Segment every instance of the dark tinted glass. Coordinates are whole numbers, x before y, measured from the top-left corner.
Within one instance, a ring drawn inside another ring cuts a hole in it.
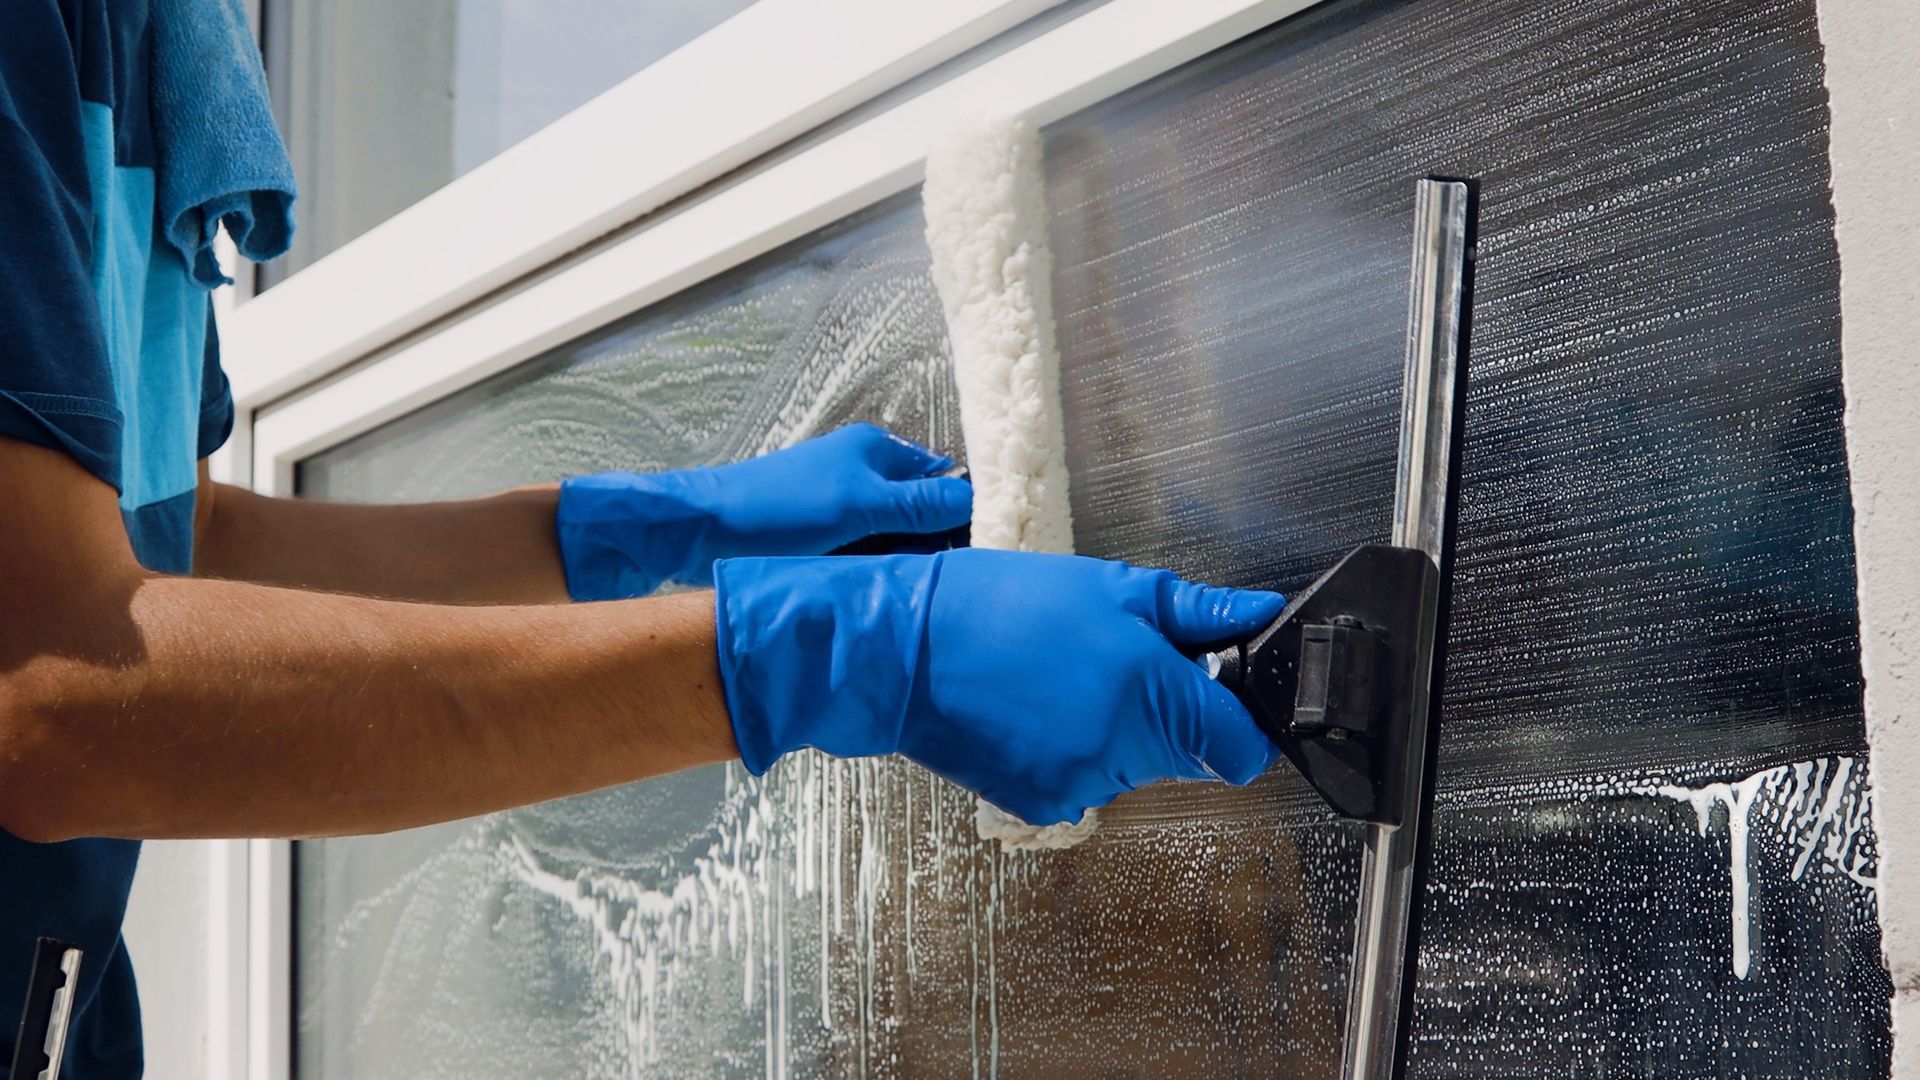
[[[1884,1071],[1890,986],[1877,961],[1838,343],[1837,273],[1827,192],[1825,100],[1813,3],[1603,1],[1573,5],[1436,1],[1330,4],[1058,126],[1051,144],[1077,514],[1102,552],[1262,583],[1297,582],[1356,534],[1384,535],[1384,435],[1391,429],[1411,179],[1432,173],[1480,180],[1481,225],[1440,750],[1439,798],[1412,1063],[1423,1075],[1804,1075]],[[1342,484],[1297,466],[1322,451],[1347,468]],[[1313,532],[1274,527],[1320,517]]]

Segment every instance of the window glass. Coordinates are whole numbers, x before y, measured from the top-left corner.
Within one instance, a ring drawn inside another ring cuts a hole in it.
[[[1391,503],[1414,177],[1437,172],[1481,181],[1481,214],[1433,835],[1411,1041],[1415,1076],[1883,1073],[1891,987],[1879,964],[1839,374],[1837,276],[1826,187],[1826,120],[1813,0],[1598,0],[1573,14],[1516,0],[1330,3],[1057,125],[1047,133],[1057,316],[1078,546],[1228,584],[1297,588],[1353,544],[1385,538]],[[1010,856],[971,839],[967,799],[906,765],[799,756],[758,782],[721,768],[413,835],[298,845],[300,1058],[304,1075],[518,1066],[610,1074],[983,1075],[1332,1075],[1337,1064],[1358,857],[1358,830],[1330,819],[1285,766],[1242,793],[1175,784],[1130,795],[1084,849]],[[304,464],[301,490],[322,497],[424,500],[599,468],[659,468],[735,458],[861,417],[952,449],[960,441],[916,206],[899,199]]]
[[[409,0],[330,0],[325,4],[264,0],[263,21],[269,77],[301,192],[300,227],[290,256],[267,268],[270,280],[295,272],[549,124],[752,4],[754,0]]]
[[[839,1056],[859,1053],[856,980],[869,977],[849,916],[872,922],[871,881],[856,880],[843,829],[857,815],[917,798],[920,827],[935,847],[960,827],[961,802],[927,779],[870,763],[842,766],[802,757],[756,781],[734,766],[705,768],[588,796],[410,833],[296,844],[297,1069],[300,1077],[529,1075],[690,1077],[742,1073],[829,1073]],[[857,417],[882,421],[942,447],[959,441],[941,317],[927,269],[917,204],[901,203],[867,214],[308,462],[298,472],[303,495],[388,501],[457,497],[599,469],[655,470],[721,462],[764,451]],[[877,876],[884,848],[860,865]]]
[[[1872,824],[1867,790],[1820,44],[1812,2],[1603,0],[1578,7],[1446,1],[1327,5],[1064,124],[1049,145],[1065,295],[1083,275],[1105,282],[1062,322],[1083,457],[1150,447],[1129,471],[1077,466],[1077,510],[1110,550],[1184,566],[1255,567],[1298,549],[1243,512],[1293,483],[1297,461],[1314,460],[1311,498],[1339,500],[1368,488],[1320,481],[1324,454],[1364,464],[1372,450],[1359,365],[1401,349],[1382,318],[1359,317],[1404,256],[1410,178],[1430,173],[1478,178],[1482,205],[1439,743],[1438,802],[1413,1032],[1414,1075],[1879,1075],[1887,1068],[1889,982],[1878,961]],[[1277,402],[1347,415],[1324,445],[1257,426]]]
[[[1336,1056],[1359,846],[1357,829],[1334,821],[1283,771],[1249,790],[1164,786],[1122,800],[1092,843],[1070,852],[1010,855],[973,837],[972,799],[908,764],[800,755],[757,782],[733,767],[702,770],[583,798],[397,836],[297,844],[298,1054],[303,1077],[495,1067],[508,1062],[589,1074],[722,1075],[736,1069],[798,1075],[946,1073],[957,1067],[1035,1072],[1192,1071],[1222,1052],[1266,1066],[1324,1072]],[[737,458],[863,417],[953,450],[961,449],[939,305],[931,287],[917,204],[909,198],[875,209],[415,415],[302,463],[299,490],[314,497],[413,500],[457,496],[597,468],[661,469]],[[1338,477],[1358,487],[1332,514],[1310,499],[1313,455],[1297,454],[1289,485],[1256,487],[1235,508],[1246,543],[1258,532],[1293,555],[1242,567],[1221,551],[1188,567],[1220,581],[1292,585],[1308,578],[1316,558],[1379,532],[1390,505],[1393,423],[1399,358],[1389,352],[1359,365],[1361,390],[1329,383],[1327,393],[1370,412],[1366,462],[1340,461]],[[1149,540],[1135,529],[1195,492],[1109,490],[1090,458],[1077,504],[1089,549],[1156,559],[1175,535],[1212,536],[1214,523],[1186,514]],[[1259,412],[1260,431],[1285,440],[1319,424],[1304,398]],[[1075,430],[1125,424],[1132,400],[1075,400]],[[1064,280],[1063,311],[1098,303],[1092,278]],[[1126,476],[1155,446],[1138,441],[1100,459]],[[1383,272],[1380,312],[1397,325],[1403,281]],[[1166,363],[1169,377],[1196,386],[1205,369]]]

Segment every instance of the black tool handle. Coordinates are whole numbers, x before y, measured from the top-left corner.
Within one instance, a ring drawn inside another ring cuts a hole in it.
[[[37,943],[9,1075],[14,1080],[57,1080],[66,1043],[68,1021],[72,1010],[83,949],[70,943],[42,936]]]
[[[1310,785],[1342,816],[1377,824],[1398,825],[1402,819],[1401,797],[1407,782],[1403,752],[1410,724],[1416,661],[1435,632],[1438,573],[1431,557],[1420,550],[1373,544],[1357,547],[1320,578],[1296,594],[1275,621],[1248,640],[1200,657],[1296,766]]]
[[[942,533],[926,534],[875,534],[836,549],[829,554],[864,556],[901,554],[929,554],[969,546],[970,529],[964,526],[958,529]]]

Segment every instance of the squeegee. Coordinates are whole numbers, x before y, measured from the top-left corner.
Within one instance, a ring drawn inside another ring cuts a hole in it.
[[[1442,588],[1453,485],[1452,464],[1467,330],[1474,235],[1475,191],[1465,180],[1422,179],[1417,188],[1396,499],[1389,543],[1359,546],[1296,596],[1273,623],[1248,640],[1211,655],[1219,675],[1334,812],[1368,825],[1361,875],[1341,1074],[1347,1080],[1377,1080],[1401,1074],[1414,985],[1412,963],[1431,798],[1426,785],[1433,766],[1432,703],[1437,688]]]

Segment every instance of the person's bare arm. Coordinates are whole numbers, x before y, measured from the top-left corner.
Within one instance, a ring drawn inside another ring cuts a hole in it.
[[[203,467],[197,504],[195,575],[398,599],[451,603],[547,603],[575,596],[599,599],[640,594],[665,581],[704,584],[716,559],[746,555],[818,556],[877,533],[945,533],[968,523],[972,489],[951,472],[954,460],[871,424],[855,423],[776,452],[728,465],[641,475],[612,472],[470,501],[407,505],[358,505],[269,498],[207,480]]]
[[[573,606],[441,606],[157,575],[138,567],[125,538],[113,492],[59,453],[0,438],[0,573],[7,613],[0,621],[0,828],[34,841],[74,837],[305,836],[386,831],[575,793],[736,756],[715,664],[711,594]]]
[[[437,603],[532,604],[566,602],[568,596],[555,534],[556,485],[528,488],[468,501],[402,505],[368,505],[274,498],[208,480],[203,463],[196,508],[195,571],[197,576]]]

